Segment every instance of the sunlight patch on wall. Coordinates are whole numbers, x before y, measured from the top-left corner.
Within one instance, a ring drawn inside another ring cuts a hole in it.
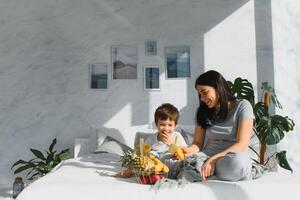
[[[246,78],[251,81],[255,89],[256,85],[256,51],[254,9],[254,1],[250,1],[245,4],[210,30],[204,34],[204,55],[205,71],[212,69],[214,69],[220,72],[229,80],[233,80],[237,77],[241,77]]]

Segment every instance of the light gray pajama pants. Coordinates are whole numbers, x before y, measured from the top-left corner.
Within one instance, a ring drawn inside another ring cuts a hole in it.
[[[250,158],[247,153],[228,153],[227,155],[220,159],[216,162],[215,175],[207,179],[214,179],[228,181],[235,181],[251,179],[251,175],[252,163]],[[189,182],[193,182],[202,181],[203,179],[200,172],[202,164],[209,158],[204,152],[200,152],[187,158],[177,166],[170,170],[178,170],[177,178],[184,179]]]
[[[235,181],[251,179],[251,175],[252,163],[250,158],[248,154],[246,153],[229,153],[224,157],[219,159],[216,163],[215,175],[218,179],[222,180],[231,181]]]

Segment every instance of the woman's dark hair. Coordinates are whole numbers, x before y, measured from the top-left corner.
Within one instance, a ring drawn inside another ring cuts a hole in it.
[[[226,119],[228,112],[228,101],[232,101],[236,99],[236,98],[232,93],[226,81],[222,75],[218,72],[213,70],[210,70],[200,75],[196,80],[195,84],[195,88],[200,85],[213,87],[217,92],[219,94],[219,98],[220,108],[217,114],[215,111],[215,108],[209,108],[205,103],[201,101],[201,97],[198,93],[199,99],[199,106],[196,115],[197,124],[206,129],[207,128],[211,126],[214,122],[218,121],[222,121]]]

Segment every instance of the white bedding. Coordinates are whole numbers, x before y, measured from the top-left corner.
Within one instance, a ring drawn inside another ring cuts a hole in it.
[[[291,175],[282,175],[275,173],[269,173],[257,180],[234,182],[214,181],[210,181],[199,183],[193,183],[187,184],[183,187],[175,187],[162,189],[156,192],[148,185],[142,185],[137,183],[135,178],[127,179],[118,179],[111,176],[120,170],[119,156],[114,154],[103,153],[101,154],[95,154],[68,160],[65,161],[58,166],[50,173],[36,181],[24,189],[22,193],[18,196],[17,200],[87,200],[95,200],[104,199],[113,200],[118,198],[122,199],[139,200],[144,200],[157,199],[162,200],[163,198],[184,199],[227,200],[237,200],[268,199],[286,199],[287,195],[296,197],[300,184],[300,179]]]

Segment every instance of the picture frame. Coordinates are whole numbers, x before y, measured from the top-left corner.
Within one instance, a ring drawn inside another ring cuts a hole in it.
[[[94,63],[89,65],[90,88],[93,89],[107,89],[108,87],[108,65],[105,63]]]
[[[144,90],[160,90],[160,67],[157,65],[146,65],[148,66],[144,66]]]
[[[152,56],[157,55],[157,41],[153,40],[146,40],[145,43],[145,55],[148,56]]]
[[[174,46],[170,47],[166,47],[165,50],[165,57],[166,73],[166,77],[169,78],[182,78],[191,77],[190,66],[190,48],[187,46]]]
[[[112,46],[111,48],[112,60],[112,79],[137,79],[137,75],[138,55],[138,51],[136,47],[135,46],[125,45],[120,45],[116,46]]]

